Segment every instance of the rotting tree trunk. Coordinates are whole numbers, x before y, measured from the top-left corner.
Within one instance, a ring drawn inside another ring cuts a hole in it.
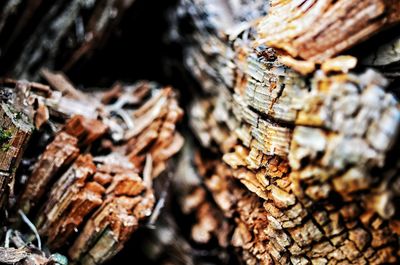
[[[5,144],[10,144],[9,160],[3,159],[8,179],[14,177],[16,167],[21,158],[26,161],[18,169],[17,183],[24,188],[16,194],[17,198],[13,205],[8,205],[10,217],[17,212],[34,233],[33,238],[28,235],[18,237],[19,231],[24,231],[24,226],[15,216],[6,220],[7,232],[5,236],[5,248],[0,250],[6,254],[0,260],[5,263],[32,264],[53,264],[56,258],[48,253],[60,250],[74,264],[103,264],[117,254],[135,231],[152,215],[154,207],[160,197],[154,193],[153,185],[159,175],[166,170],[168,160],[179,151],[183,144],[183,138],[175,129],[176,123],[181,119],[183,112],[178,106],[176,94],[171,87],[162,87],[154,83],[140,82],[134,85],[123,85],[118,83],[106,92],[99,90],[89,93],[79,91],[61,74],[44,70],[43,74],[51,86],[21,81],[4,80],[1,88],[7,92],[13,104],[21,103],[25,112],[20,114],[28,124],[21,128],[22,119],[16,126],[7,126],[10,132],[4,130]],[[4,117],[4,125],[10,125],[10,114],[17,114],[6,109]],[[37,242],[29,247],[15,250],[25,244],[36,237]],[[35,126],[34,139],[29,142],[27,138]],[[5,185],[12,187],[13,181],[6,179]],[[44,241],[42,253],[38,236]],[[35,252],[43,258],[37,261]],[[38,144],[44,144],[45,148],[38,148]],[[24,148],[31,149],[24,154]],[[33,141],[41,138],[41,143]],[[5,97],[3,104],[8,101]]]
[[[181,197],[183,213],[196,212],[198,218],[191,231],[191,239],[200,244],[207,244],[217,239],[221,248],[234,246],[243,260],[248,264],[395,264],[400,261],[398,205],[400,176],[398,155],[400,116],[400,106],[396,89],[398,56],[396,39],[372,52],[368,48],[364,54],[356,46],[390,27],[398,28],[400,4],[396,1],[272,1],[269,8],[250,9],[250,5],[233,1],[199,1],[181,0],[177,11],[171,15],[174,32],[180,32],[178,41],[183,45],[186,70],[196,79],[201,90],[197,92],[188,111],[191,128],[203,147],[214,153],[212,160],[205,151],[193,155],[201,185],[195,184]],[[377,66],[390,80],[373,69],[365,69],[364,65]],[[352,47],[359,57],[342,54]],[[231,228],[222,229],[227,220]]]
[[[398,28],[400,3],[394,0],[325,1],[319,0],[293,1],[280,0],[272,1],[182,0],[171,16],[173,37],[183,45],[184,64],[201,89],[194,94],[188,109],[188,122],[200,145],[188,143],[176,166],[177,171],[172,178],[175,194],[168,211],[161,213],[161,222],[154,223],[167,198],[154,190],[157,177],[167,169],[167,162],[183,146],[183,138],[175,129],[182,116],[174,91],[147,82],[129,86],[117,84],[106,92],[84,93],[75,89],[62,74],[43,70],[42,75],[50,85],[8,80],[2,84],[2,113],[0,142],[2,151],[2,200],[10,199],[9,219],[4,248],[0,247],[0,262],[23,264],[65,264],[63,257],[50,253],[59,250],[75,264],[103,264],[117,254],[140,225],[148,219],[153,228],[152,240],[140,239],[152,261],[165,264],[396,264],[400,262],[398,201],[400,193],[400,162],[398,158],[400,115],[398,97],[398,35],[392,38],[374,49],[356,50],[377,34],[385,34],[384,30]],[[3,56],[14,62],[7,70],[23,77],[35,76],[41,66],[69,68],[105,39],[115,20],[133,1],[105,1],[8,1],[3,4],[3,15],[0,21],[0,34],[5,35],[14,27],[15,17],[22,17],[11,36],[2,43]],[[34,35],[28,34],[26,47],[15,45],[32,26]],[[15,180],[22,189],[14,196],[12,190]],[[25,224],[34,232],[21,236]],[[41,10],[42,18],[34,18],[35,10]],[[24,222],[19,222],[17,212]]]

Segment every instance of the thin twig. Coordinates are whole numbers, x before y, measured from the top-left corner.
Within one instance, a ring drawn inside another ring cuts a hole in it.
[[[143,173],[143,181],[148,188],[151,188],[152,186],[152,176],[153,166],[153,162],[151,154],[147,154],[144,168]]]
[[[6,233],[5,242],[4,246],[7,248],[9,248],[10,242],[11,233],[13,232],[13,229],[8,229]]]
[[[23,210],[18,210],[18,212],[20,215],[22,219],[28,226],[32,231],[34,233],[37,240],[38,245],[38,249],[41,250],[41,240],[38,232],[35,226],[22,211]]]

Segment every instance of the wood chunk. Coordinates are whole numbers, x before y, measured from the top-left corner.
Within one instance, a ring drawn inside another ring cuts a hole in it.
[[[326,73],[333,72],[337,72],[348,73],[350,69],[354,69],[357,64],[357,58],[356,58],[352,56],[348,56],[342,55],[344,56],[338,56],[331,59],[327,60],[321,65],[321,69]]]
[[[65,173],[54,185],[50,193],[47,201],[43,206],[43,208],[38,218],[37,225],[39,232],[44,236],[48,236],[48,245],[54,248],[57,248],[66,241],[65,240],[81,223],[87,214],[102,203],[102,195],[105,189],[96,183],[91,183],[85,184],[88,178],[95,173],[96,168],[92,161],[91,155],[80,155],[70,168]]]
[[[41,71],[41,75],[45,78],[52,88],[53,88],[61,92],[63,95],[77,99],[86,97],[85,96],[85,95],[74,87],[64,74],[60,73],[53,73],[44,67]]]
[[[209,243],[213,237],[217,237],[219,244],[223,247],[228,247],[228,241],[227,237],[229,233],[229,228],[228,224],[225,220],[220,218],[217,211],[209,204],[210,203],[205,202],[199,206],[199,207],[196,211],[197,223],[192,226],[191,235],[192,239],[198,243],[202,244]]]
[[[5,202],[8,198],[9,195],[14,196],[15,173],[19,166],[23,154],[33,130],[32,124],[28,122],[27,118],[24,114],[17,111],[9,104],[5,102],[0,102],[1,106],[0,107],[0,206],[3,207]]]
[[[0,247],[0,261],[2,264],[31,265],[45,265],[50,264],[54,262],[51,257],[49,258],[43,253],[42,253],[36,249],[31,249],[27,247],[21,248],[4,247]]]
[[[21,196],[20,201],[21,208],[25,213],[29,213],[32,207],[36,206],[37,202],[41,199],[47,189],[47,185],[53,180],[55,175],[60,173],[60,171],[66,168],[79,154],[79,150],[77,147],[78,140],[74,137],[66,133],[62,132],[55,137],[55,138],[46,148],[44,152],[36,163],[33,171],[29,179]]]
[[[79,261],[83,264],[98,264],[107,260],[116,254],[123,246],[125,242],[137,227],[139,221],[150,213],[154,202],[154,197],[145,195],[145,197],[140,196],[132,198],[124,196],[114,197],[112,196],[107,199],[101,208],[96,211],[86,224],[82,232],[69,250],[69,254],[72,260]],[[144,200],[148,200],[148,203],[144,204],[139,203]]]
[[[113,177],[112,183],[110,185],[107,189],[107,194],[113,194],[117,196],[123,196],[121,195],[131,196],[135,196],[141,193],[145,188],[144,184],[142,180],[138,175],[134,174],[129,174],[128,172],[125,174],[118,174],[114,176]]]
[[[183,138],[175,132],[175,125],[182,117],[183,113],[178,105],[171,88],[164,88],[157,95],[150,99],[139,108],[132,113],[133,120],[136,125],[135,129],[127,132],[125,136],[128,140],[126,147],[127,154],[130,159],[136,166],[140,167],[144,163],[142,150],[147,150],[151,155],[154,163],[152,173],[154,178],[158,176],[161,172],[165,170],[165,161],[171,157],[179,151],[183,145]]]
[[[258,26],[259,39],[257,43],[262,44],[266,44],[275,48],[279,48],[284,50],[292,56],[320,63],[353,46],[385,28],[399,21],[399,17],[396,11],[400,6],[392,1],[376,0],[370,0],[353,2],[343,1],[320,1],[310,0],[303,3],[280,1],[274,1],[269,15],[262,19]],[[318,25],[310,30],[309,29],[311,25]]]
[[[100,102],[105,93],[96,91],[89,93],[77,92],[62,76],[45,72],[52,85],[61,87],[63,94],[48,87],[26,82],[12,82],[6,92],[16,90],[19,95],[4,96],[6,101],[19,102],[29,107],[30,117],[35,117],[39,110],[35,102],[40,102],[50,115],[42,122],[50,125],[51,131],[44,125],[38,133],[40,137],[54,137],[36,160],[32,170],[24,168],[28,176],[26,185],[20,195],[19,206],[33,220],[37,229],[47,248],[54,250],[62,250],[70,246],[70,256],[75,263],[99,265],[107,261],[117,254],[140,224],[152,214],[156,199],[153,190],[153,178],[161,174],[166,168],[169,159],[179,151],[183,144],[183,137],[176,131],[176,126],[183,114],[172,87],[162,88],[155,84],[143,82],[132,86],[120,86],[121,98],[110,104]],[[108,140],[108,146],[94,144],[97,140]]]
[[[349,239],[355,243],[357,247],[360,251],[363,251],[365,248],[370,242],[370,236],[366,231],[361,228],[356,228],[358,229],[351,230],[349,233]]]
[[[188,214],[192,212],[197,209],[201,204],[201,203],[205,201],[206,192],[205,190],[200,188],[196,188],[196,189],[187,195],[183,201],[182,199],[182,210],[184,214]]]
[[[78,139],[81,146],[88,146],[106,133],[107,127],[105,124],[98,120],[88,119],[81,115],[76,115],[67,121],[63,130],[70,135],[74,136]]]

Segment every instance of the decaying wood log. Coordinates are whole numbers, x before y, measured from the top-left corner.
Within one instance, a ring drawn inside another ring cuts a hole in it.
[[[185,144],[176,127],[183,115],[173,88],[142,81],[133,85],[116,84],[108,90],[79,90],[61,73],[54,73],[41,66],[66,70],[89,57],[105,40],[134,0],[9,1],[0,4],[0,59],[4,60],[4,73],[35,80],[39,72],[49,85],[8,79],[2,79],[0,97],[0,205],[8,204],[4,246],[0,248],[0,264],[65,264],[65,258],[52,253],[59,251],[67,256],[72,264],[93,265],[104,264],[121,251],[134,233],[148,220],[147,225],[155,229],[141,242],[150,260],[164,264],[400,264],[400,161],[398,157],[400,120],[398,33],[379,39],[399,28],[400,4],[399,0],[297,0],[181,0],[170,14],[171,24],[170,39],[182,45],[183,64],[198,88],[187,103],[189,127],[197,139],[195,143],[188,141],[176,165],[176,175],[169,172],[164,189],[159,193],[156,188],[160,175],[168,169],[168,162]],[[166,194],[171,182],[174,192],[169,199]]]
[[[45,246],[53,250],[69,248],[68,256],[75,264],[102,264],[111,258],[122,249],[125,243],[144,220],[152,214],[156,198],[153,188],[153,182],[166,168],[166,162],[183,146],[183,138],[176,130],[176,124],[182,117],[183,112],[178,105],[175,93],[171,87],[163,88],[154,83],[142,82],[135,85],[117,85],[109,92],[96,91],[88,93],[79,92],[61,73],[54,73],[44,70],[43,74],[51,86],[41,85],[34,83],[6,80],[3,85],[17,101],[24,105],[28,124],[35,124],[37,134],[50,133],[47,144],[40,156],[37,155],[32,169],[26,168],[27,181],[14,208],[21,210],[33,220],[40,236],[45,239]],[[24,147],[32,145],[21,136],[22,141],[16,153],[20,160]],[[26,138],[34,126],[30,125]],[[10,134],[10,139],[16,134]]]
[[[202,89],[194,99],[189,109],[189,123],[202,146],[214,152],[214,160],[194,155],[202,185],[183,196],[183,211],[188,208],[201,214],[203,205],[214,206],[204,194],[211,193],[216,204],[233,226],[227,240],[231,246],[238,248],[241,258],[248,264],[395,264],[399,262],[398,228],[399,162],[396,151],[399,145],[400,105],[388,80],[375,70],[363,68],[359,61],[364,65],[378,66],[378,57],[385,64],[398,63],[396,52],[383,48],[377,51],[373,60],[341,55],[343,51],[398,23],[398,3],[389,1],[273,1],[268,15],[260,13],[245,18],[246,24],[233,18],[228,26],[218,28],[212,24],[207,28],[212,18],[231,18],[228,9],[208,11],[202,6],[189,5],[187,1],[181,1],[176,25],[181,31],[187,71],[195,78]],[[206,240],[213,235],[199,221],[193,226],[192,239]],[[206,211],[211,224],[224,223],[220,216],[211,218],[213,210]],[[192,32],[185,30],[187,26],[188,16],[193,26]],[[201,227],[203,239],[195,233]],[[231,1],[223,1],[228,7]]]

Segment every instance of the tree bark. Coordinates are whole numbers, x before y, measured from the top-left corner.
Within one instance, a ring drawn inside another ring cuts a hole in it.
[[[174,89],[146,81],[131,85],[118,83],[106,90],[79,90],[61,73],[42,68],[43,66],[67,70],[91,56],[104,42],[123,14],[135,2],[119,0],[28,1],[10,0],[1,4],[0,37],[0,59],[4,59],[4,71],[19,77],[37,79],[39,72],[49,85],[8,79],[2,81],[0,119],[0,203],[7,206],[4,246],[0,248],[0,262],[8,264],[65,264],[65,257],[53,252],[60,251],[72,264],[97,265],[106,263],[120,252],[139,228],[145,226],[153,229],[135,238],[149,261],[160,264],[398,264],[400,260],[399,235],[400,161],[398,157],[400,120],[398,35],[400,3],[396,0],[311,0],[297,1],[275,0],[180,0],[177,7],[170,12],[170,41],[181,44],[183,64],[193,93],[181,90],[187,113],[185,138],[178,132],[176,127],[183,115]],[[136,258],[137,250],[128,248],[128,258]],[[176,163],[170,162],[186,142]],[[13,186],[22,187],[14,193]]]
[[[196,80],[200,88],[189,109],[189,124],[203,147],[214,152],[214,159],[205,158],[210,155],[193,155],[203,187],[193,188],[183,199],[182,211],[186,212],[188,207],[202,216],[192,227],[191,237],[195,242],[207,243],[213,235],[218,239],[223,234],[222,223],[228,220],[232,227],[225,234],[228,245],[235,247],[246,264],[383,264],[399,262],[398,227],[399,165],[397,154],[400,107],[391,83],[376,71],[357,63],[357,59],[363,59],[369,51],[356,57],[342,53],[398,22],[398,4],[390,1],[302,1],[273,1],[266,16],[267,9],[259,9],[257,14],[247,17],[247,24],[242,25],[232,12],[233,1],[220,1],[226,4],[223,10],[212,9],[207,1],[181,1],[175,20],[175,29],[180,30],[186,69]],[[363,64],[378,65],[379,60],[388,65],[398,60],[394,41],[376,51],[372,61],[367,59]],[[220,228],[211,231],[201,225],[203,217]],[[222,212],[224,217],[212,214],[212,210],[202,211],[207,203]],[[244,4],[235,12],[239,14],[248,7]],[[192,30],[187,30],[187,21],[191,21]],[[207,198],[206,192],[212,193],[213,199]],[[214,21],[231,21],[228,25]]]
[[[22,156],[33,130],[33,126],[28,120],[25,114],[20,110],[24,107],[13,100],[11,92],[5,89],[1,96],[0,121],[0,140],[1,144],[0,151],[0,173],[1,177],[0,184],[0,205],[2,209],[9,198],[10,197],[14,197],[14,192],[13,187],[14,187],[16,171],[20,164]]]

